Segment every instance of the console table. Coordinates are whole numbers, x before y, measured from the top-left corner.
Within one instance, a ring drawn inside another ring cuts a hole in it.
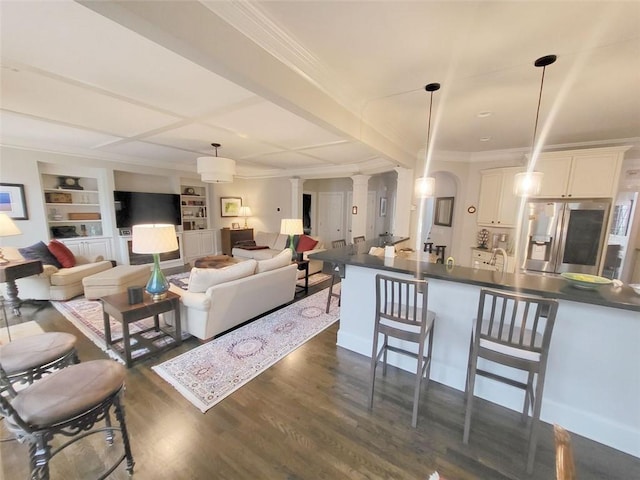
[[[231,256],[233,247],[240,241],[244,241],[253,240],[253,228],[247,228],[239,229],[221,228],[221,239],[222,253],[226,255]]]
[[[26,260],[24,261],[11,261],[0,265],[0,282],[8,284],[6,289],[8,304],[15,316],[21,316],[20,307],[22,302],[18,296],[18,288],[15,281],[20,278],[26,277],[38,274],[44,272],[41,260]]]

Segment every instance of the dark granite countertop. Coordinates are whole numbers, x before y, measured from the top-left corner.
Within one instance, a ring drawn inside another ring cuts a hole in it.
[[[309,255],[310,258],[332,263],[349,265],[427,277],[442,280],[510,291],[515,291],[577,302],[586,303],[640,312],[640,297],[627,285],[620,287],[607,285],[588,290],[572,287],[563,277],[531,274],[511,274],[458,266],[452,267],[409,259],[400,254],[394,258],[386,258],[367,254],[371,246],[380,246],[399,243],[407,239],[395,237],[387,238],[381,238],[362,244],[327,250]]]

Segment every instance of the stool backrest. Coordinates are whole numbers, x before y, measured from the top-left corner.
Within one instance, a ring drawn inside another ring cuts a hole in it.
[[[353,238],[353,243],[356,244],[365,242],[365,236],[357,236]]]
[[[332,248],[338,248],[346,246],[346,240],[344,239],[339,239],[341,240],[336,240],[332,241]]]
[[[428,284],[426,280],[410,279],[401,279],[379,274],[376,277],[376,324],[385,324],[384,328],[380,326],[380,331],[394,337],[417,342],[416,333],[423,335],[426,329],[426,325],[428,298]]]
[[[504,347],[520,349],[539,354],[547,351],[549,346],[556,315],[558,304],[556,300],[486,289],[481,289],[475,332],[475,341],[480,343],[484,340]]]

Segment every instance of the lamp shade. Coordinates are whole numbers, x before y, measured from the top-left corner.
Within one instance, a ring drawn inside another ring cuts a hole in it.
[[[238,216],[243,217],[247,217],[252,216],[252,212],[250,207],[248,206],[241,206],[239,210]]]
[[[5,213],[0,213],[0,237],[19,235],[22,233],[18,228],[12,219]]]
[[[236,173],[236,164],[235,160],[223,157],[199,157],[197,160],[197,171],[201,176],[201,181],[208,183],[228,183],[233,182],[233,178]]]
[[[281,226],[280,233],[290,235],[299,235],[304,233],[302,219],[281,219]]]
[[[424,198],[433,197],[435,193],[435,177],[418,177],[415,182],[415,196],[419,198]]]
[[[147,224],[145,225],[134,225],[132,232],[132,249],[133,253],[146,254],[155,254],[169,252],[179,249],[174,225],[164,224]]]
[[[514,184],[513,191],[516,196],[534,196],[540,193],[544,174],[540,172],[531,171],[533,172],[525,172],[519,173],[514,176]]]

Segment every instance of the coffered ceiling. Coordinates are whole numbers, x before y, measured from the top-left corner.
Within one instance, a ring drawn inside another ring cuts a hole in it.
[[[99,2],[43,1],[0,1],[1,66],[0,139],[3,145],[74,154],[91,158],[194,171],[197,156],[212,155],[211,142],[223,144],[218,154],[236,159],[240,177],[297,176],[312,178],[387,171],[397,165],[420,167],[424,156],[429,98],[423,85],[439,81],[443,88],[434,94],[432,139],[435,158],[462,160],[493,157],[504,152],[522,154],[530,149],[542,71],[532,64],[541,55],[556,54],[559,60],[546,69],[539,133],[547,148],[629,144],[640,150],[640,2],[602,2],[381,1],[369,2],[281,1],[255,2],[196,1]]]

